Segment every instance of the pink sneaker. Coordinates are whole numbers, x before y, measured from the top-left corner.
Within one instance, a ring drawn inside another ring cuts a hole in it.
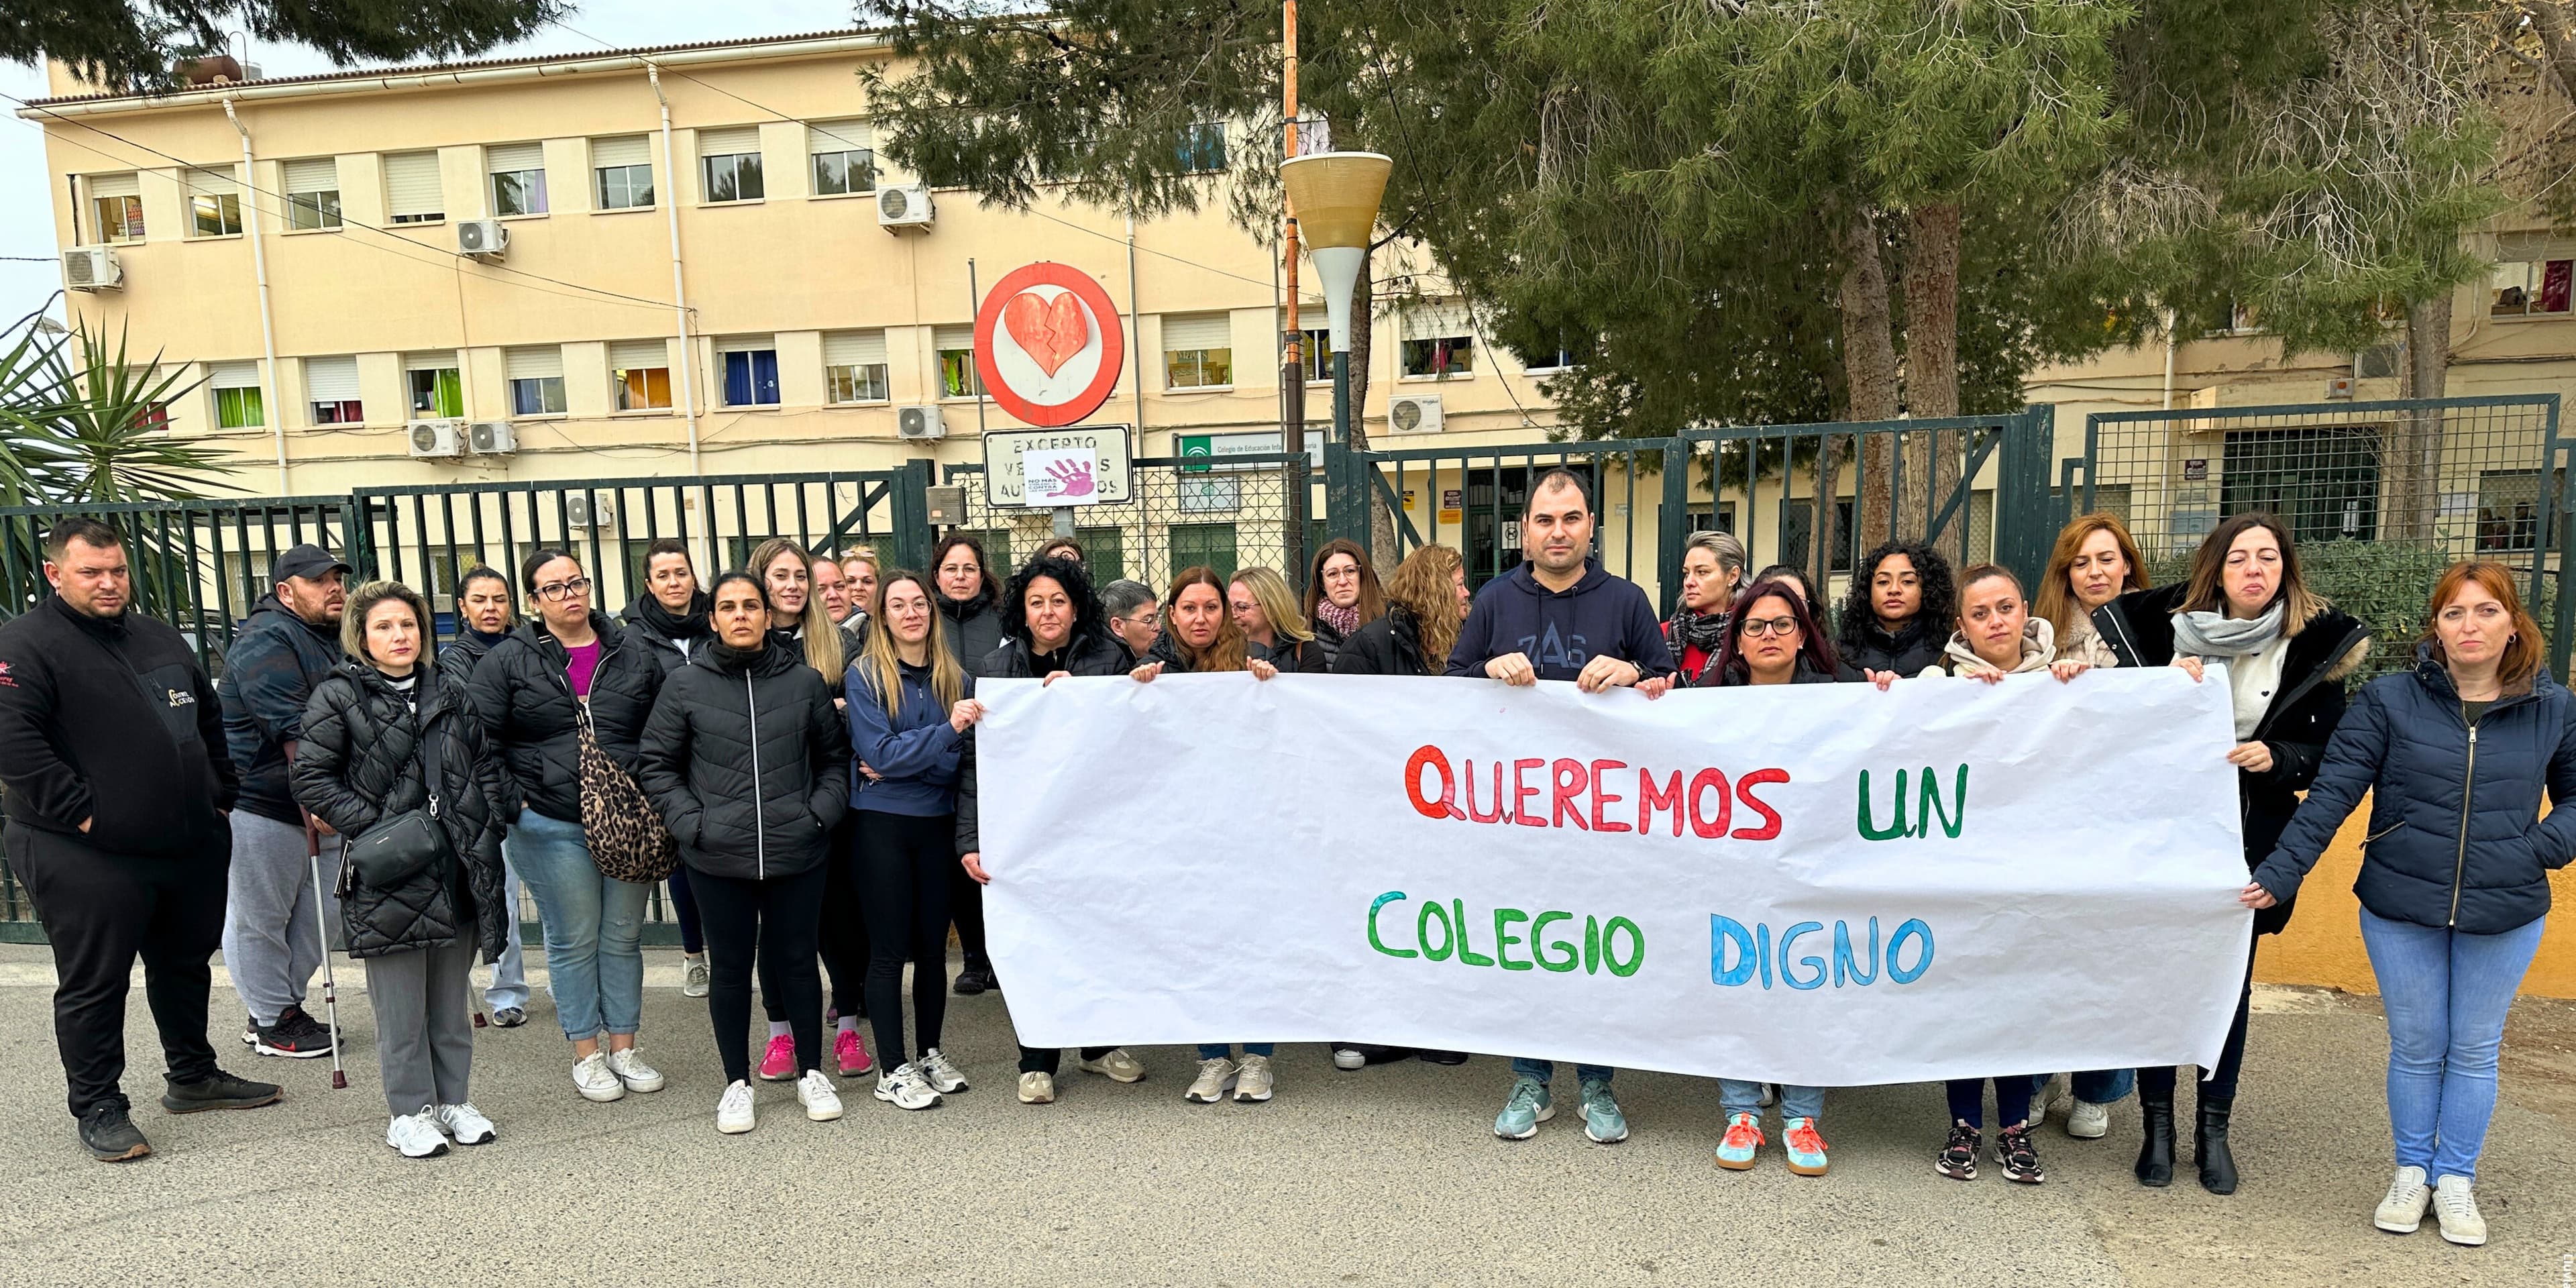
[[[796,1077],[794,1044],[791,1035],[779,1035],[770,1039],[758,1071],[758,1076],[765,1081],[789,1081]]]
[[[838,1032],[835,1041],[835,1054],[839,1075],[844,1078],[855,1078],[869,1073],[875,1066],[857,1031],[853,1029]]]

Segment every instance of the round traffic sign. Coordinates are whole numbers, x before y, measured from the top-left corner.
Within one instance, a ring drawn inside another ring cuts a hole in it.
[[[1124,341],[1118,313],[1108,294],[1092,276],[1068,265],[1041,261],[1012,271],[995,284],[980,306],[975,328],[975,363],[986,390],[1006,413],[1035,426],[1056,427],[1077,423],[1098,409],[1116,387],[1124,357]]]

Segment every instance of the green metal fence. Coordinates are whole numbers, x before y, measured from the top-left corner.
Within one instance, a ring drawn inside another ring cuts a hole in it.
[[[1302,552],[1313,549],[1319,532],[1297,532],[1296,490],[1308,479],[1307,461],[1291,454],[1141,458],[1134,461],[1126,501],[1074,507],[1074,533],[1096,585],[1125,576],[1161,590],[1178,571],[1204,564],[1226,578],[1242,567],[1267,566],[1280,571],[1292,586],[1302,586]],[[942,482],[965,490],[964,530],[977,536],[994,568],[1007,570],[1030,558],[1054,534],[1051,510],[991,504],[980,464],[947,466]]]

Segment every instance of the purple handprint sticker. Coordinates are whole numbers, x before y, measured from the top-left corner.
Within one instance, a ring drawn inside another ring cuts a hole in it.
[[[1060,460],[1048,466],[1046,472],[1054,484],[1053,495],[1059,499],[1091,496],[1095,492],[1094,465],[1088,461]]]

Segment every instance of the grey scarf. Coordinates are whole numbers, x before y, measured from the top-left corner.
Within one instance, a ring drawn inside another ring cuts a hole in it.
[[[2172,617],[2176,655],[2210,658],[2229,658],[2249,656],[2271,645],[2281,637],[2286,603],[2277,597],[2271,606],[2254,619],[2230,619],[2221,611],[2176,612]]]

